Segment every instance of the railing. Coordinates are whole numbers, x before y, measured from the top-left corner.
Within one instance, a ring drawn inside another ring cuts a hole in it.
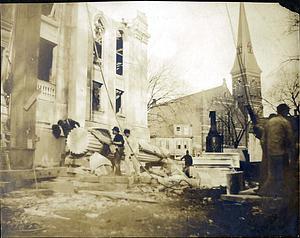
[[[51,98],[55,98],[56,96],[56,86],[48,82],[42,80],[38,80],[38,83],[37,88],[41,90],[41,94]]]

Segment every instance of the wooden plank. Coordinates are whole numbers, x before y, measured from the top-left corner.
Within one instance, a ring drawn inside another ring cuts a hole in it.
[[[111,197],[112,198],[125,199],[137,201],[152,203],[157,203],[157,201],[152,199],[147,198],[139,197],[136,195],[125,194],[123,193],[117,192],[113,192],[97,191],[81,190],[77,192],[79,193],[90,194],[94,195],[103,196]]]
[[[24,108],[23,106],[24,110],[28,111],[29,109],[36,100],[41,92],[41,89],[38,89],[37,91],[33,93],[33,94],[28,100],[24,106]]]
[[[277,200],[275,199],[271,197],[261,197],[257,195],[240,195],[226,194],[222,194],[221,197],[222,200],[231,201],[229,202],[245,203],[245,204],[249,203],[266,202],[272,201]],[[281,200],[279,199],[281,198],[277,199],[278,200]]]

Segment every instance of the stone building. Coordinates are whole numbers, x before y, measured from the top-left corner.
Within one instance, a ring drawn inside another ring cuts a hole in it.
[[[119,123],[122,129],[130,129],[132,135],[140,140],[149,141],[149,132],[147,126],[147,43],[150,36],[147,31],[147,20],[146,15],[138,11],[136,17],[130,22],[118,22],[105,15],[101,10],[101,3],[48,3],[46,4],[6,4],[1,6],[1,132],[3,123],[10,117],[11,162],[13,167],[27,168],[31,166],[33,156],[38,162],[45,161],[49,164],[58,163],[65,149],[65,138],[61,137],[57,139],[53,136],[51,128],[53,124],[57,124],[58,120],[69,118],[79,122],[82,127],[98,127],[110,130]]]

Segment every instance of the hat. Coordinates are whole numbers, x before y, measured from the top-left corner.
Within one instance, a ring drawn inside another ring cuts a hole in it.
[[[120,132],[119,128],[115,126],[112,130],[118,132]]]
[[[280,104],[277,108],[277,112],[281,112],[291,109],[286,105],[288,104]]]
[[[125,133],[130,134],[130,130],[129,129],[125,129],[124,132],[124,134],[127,134]]]

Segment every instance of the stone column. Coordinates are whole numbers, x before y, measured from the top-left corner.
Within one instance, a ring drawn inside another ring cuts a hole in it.
[[[36,119],[36,100],[34,100],[37,90],[37,81],[40,37],[41,11],[41,4],[18,4],[15,28],[15,55],[13,63],[13,86],[12,93],[11,116],[11,146],[10,159],[12,169],[25,169],[32,168],[35,151],[35,144],[36,137],[35,133]]]
[[[81,126],[85,126],[86,100],[87,75],[88,37],[88,32],[90,28],[86,5],[85,3],[72,3],[72,12],[70,46],[70,54],[69,58],[70,66],[70,72],[68,82],[69,82],[68,91],[68,117],[79,122]]]

